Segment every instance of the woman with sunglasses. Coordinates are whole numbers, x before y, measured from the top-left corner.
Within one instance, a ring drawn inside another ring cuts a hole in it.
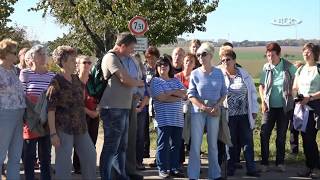
[[[208,43],[203,43],[197,51],[197,56],[201,66],[193,71],[191,72],[188,92],[188,96],[193,105],[191,112],[191,139],[190,156],[188,170],[189,179],[199,179],[200,171],[200,152],[204,128],[205,126],[207,129],[207,134],[209,162],[208,178],[217,180],[222,179],[220,167],[218,161],[218,151],[217,144],[219,128],[220,113],[220,109],[227,93],[227,88],[226,88],[223,74],[221,70],[212,66],[211,62],[213,61],[214,53],[214,47]]]
[[[156,73],[155,77],[151,80],[151,95],[154,100],[155,118],[158,124],[157,130],[158,134],[157,145],[157,164],[159,171],[159,175],[161,178],[165,178],[169,177],[168,170],[172,176],[180,177],[184,176],[180,169],[180,150],[182,134],[182,130],[184,125],[183,113],[182,108],[182,99],[186,97],[186,90],[181,82],[176,78],[174,78],[173,69],[169,59],[165,57],[161,57],[156,63]]]
[[[228,167],[227,171],[229,176],[233,176],[235,172],[236,168],[236,164],[238,159],[238,150],[243,147],[245,160],[246,160],[247,175],[249,176],[260,177],[259,173],[257,173],[255,164],[254,159],[253,136],[253,129],[255,126],[255,120],[257,116],[258,109],[257,94],[255,86],[251,77],[248,72],[241,68],[236,66],[236,53],[231,49],[221,51],[220,55],[221,63],[221,68],[224,74],[225,82],[228,89],[227,99],[224,103],[225,107],[228,107],[228,112],[229,126],[232,144],[233,146],[229,148],[229,152],[230,158],[228,161]]]
[[[97,140],[98,134],[99,122],[99,118],[97,108],[97,102],[95,98],[89,95],[86,88],[84,88],[84,93],[85,97],[84,97],[86,117],[88,132],[91,139],[94,145],[95,145]],[[86,85],[88,81],[89,77],[89,73],[92,66],[92,62],[89,56],[81,55],[76,58],[77,68],[77,70],[79,78],[84,85]],[[80,168],[81,170],[79,158],[76,152],[75,151],[73,158],[73,162],[74,172],[75,174],[79,174],[81,173]]]
[[[14,62],[16,62],[17,58],[17,42],[13,41],[10,39],[5,39],[0,42],[0,118],[0,169],[2,169],[3,164],[7,154],[8,154],[7,169],[7,179],[20,179],[20,160],[22,151],[23,141],[22,134],[23,114],[24,114],[26,105],[25,100],[25,96],[23,91],[23,87],[17,75],[17,70],[14,66]],[[1,180],[1,174],[0,177]]]

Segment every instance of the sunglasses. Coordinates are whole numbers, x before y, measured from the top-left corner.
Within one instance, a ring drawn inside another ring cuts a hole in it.
[[[91,65],[93,63],[89,61],[85,61],[83,62],[82,63],[82,64],[86,64]]]
[[[227,58],[225,59],[221,59],[221,61],[222,63],[231,61],[233,59]]]
[[[205,57],[209,54],[206,52],[202,52],[204,53],[196,54],[196,55],[198,58],[203,57]]]

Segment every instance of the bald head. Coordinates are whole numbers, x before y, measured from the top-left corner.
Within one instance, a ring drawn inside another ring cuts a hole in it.
[[[183,60],[185,56],[185,50],[180,47],[178,47],[174,49],[172,53],[172,63],[173,67],[177,69],[182,68],[183,64]]]

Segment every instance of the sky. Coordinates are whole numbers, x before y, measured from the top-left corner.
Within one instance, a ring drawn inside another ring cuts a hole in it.
[[[308,39],[320,39],[320,0],[220,0],[218,8],[213,12],[208,15],[206,25],[206,32],[185,33],[179,37],[190,39],[196,38],[201,40],[208,39],[212,40],[225,39],[230,41],[257,40],[262,40],[269,41],[276,40],[301,38]],[[56,23],[53,17],[42,18],[42,12],[27,12],[27,9],[34,6],[38,0],[20,0],[14,5],[15,11],[11,16],[12,24],[16,24],[25,27],[28,35],[29,39],[42,41],[42,42],[55,40],[57,38],[68,32],[68,28],[62,26]],[[296,26],[285,27],[272,25],[271,23],[273,19],[283,18],[285,17],[294,18],[302,21],[302,23]]]

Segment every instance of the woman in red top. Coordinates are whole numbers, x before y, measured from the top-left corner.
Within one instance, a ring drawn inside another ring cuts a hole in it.
[[[176,73],[176,78],[177,78],[183,83],[186,88],[188,88],[189,84],[189,77],[191,73],[191,72],[195,67],[195,63],[197,59],[197,57],[193,54],[189,53],[185,56],[184,60],[183,69],[183,71],[177,74]]]
[[[99,115],[97,109],[97,102],[95,98],[90,96],[89,95],[86,88],[85,89],[84,87],[85,101],[85,106],[86,117],[88,128],[88,132],[94,145],[96,144],[98,134],[99,122]],[[92,66],[92,62],[90,58],[90,57],[82,55],[81,55],[76,58],[77,65],[76,65],[79,78],[81,80],[85,87],[89,78],[89,73]],[[79,159],[76,153],[75,154],[73,160],[74,171],[76,174],[80,174],[80,164]]]
[[[194,54],[190,53],[186,53],[188,54],[184,57],[183,67],[183,71],[175,75],[175,77],[179,79],[188,90],[189,83],[189,79],[191,72],[196,66],[197,58]],[[187,149],[189,149],[190,135],[190,127],[191,121],[190,111],[187,111],[191,108],[191,104],[189,100],[187,99],[186,98],[183,102],[184,121],[183,134],[182,132],[183,137],[182,144],[183,144],[185,143],[187,145]],[[180,154],[180,163],[183,164],[185,160],[185,147],[182,145],[181,147]]]

